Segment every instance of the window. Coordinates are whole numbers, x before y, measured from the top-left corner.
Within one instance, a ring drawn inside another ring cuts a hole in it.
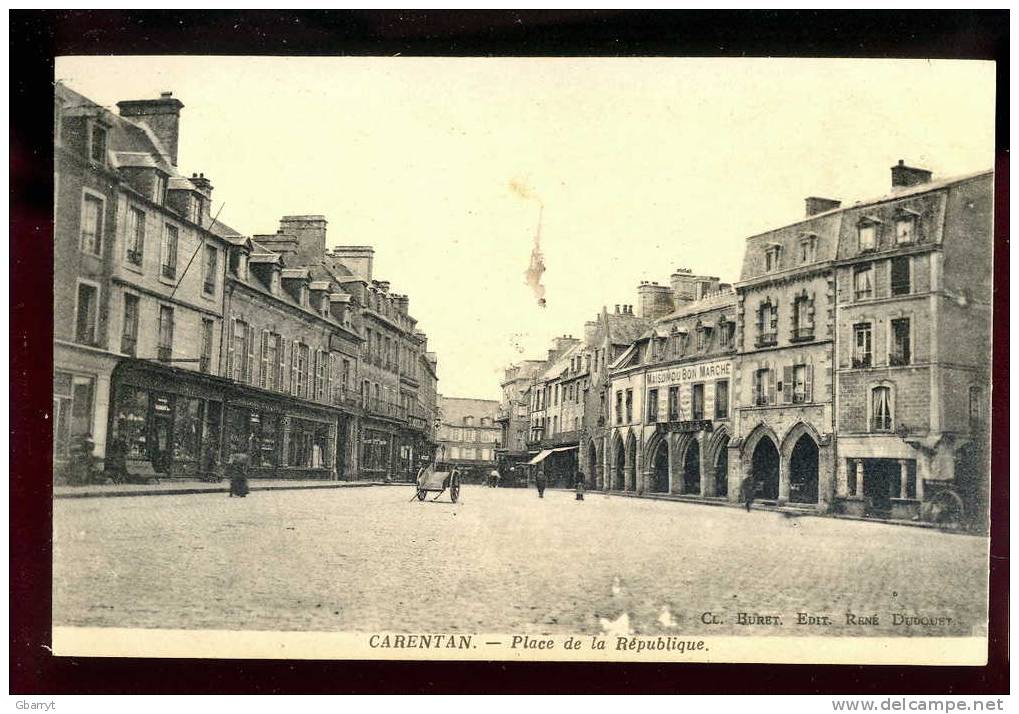
[[[81,221],[80,250],[95,255],[101,255],[102,251],[103,207],[104,202],[101,198],[86,193],[83,197]]]
[[[692,386],[692,419],[696,421],[704,420],[704,383],[699,383]]]
[[[792,338],[794,341],[801,340],[809,340],[814,338],[814,309],[813,300],[805,294],[796,297],[794,302],[793,321],[794,322]]]
[[[212,354],[213,340],[214,320],[210,318],[202,318],[201,346],[199,370],[206,373],[210,372]]]
[[[679,404],[679,386],[671,386],[668,391],[668,421],[679,421],[680,417]]]
[[[106,165],[107,129],[94,121],[91,125],[89,155],[91,160],[101,165]]]
[[[812,374],[811,365],[800,364],[785,368],[783,377],[785,397],[785,402],[798,403],[805,403],[811,401],[812,393]]]
[[[201,225],[203,198],[193,194],[188,204],[188,217],[192,222]]]
[[[908,295],[911,291],[910,261],[910,257],[906,256],[892,258],[890,266],[890,289],[891,295]]]
[[[246,381],[245,375],[248,325],[243,320],[233,319],[228,350],[228,376],[238,382]]]
[[[864,223],[858,226],[859,251],[874,250],[876,243],[876,225],[872,223]]]
[[[857,323],[853,327],[854,334],[852,364],[853,368],[868,368],[872,366],[872,329],[870,323]]]
[[[74,375],[57,371],[54,375],[53,423],[54,451],[56,456],[67,456],[70,445],[76,437],[93,434],[93,414],[94,380],[90,377]]]
[[[161,270],[161,274],[164,278],[171,279],[175,279],[177,271],[178,231],[177,227],[165,223],[162,244],[161,261],[162,265]]]
[[[720,324],[719,347],[721,349],[728,349],[733,346],[735,327],[735,323],[726,321]]]
[[[163,205],[165,201],[165,197],[167,186],[167,180],[166,176],[156,171],[153,178],[151,200],[158,205]]]
[[[633,393],[631,388],[626,390],[625,404],[626,414],[625,412],[626,423],[631,423],[633,420]]]
[[[138,296],[130,293],[124,293],[124,305],[122,335],[121,353],[135,357],[136,351],[138,328],[138,322],[139,300]]]
[[[890,324],[891,336],[891,340],[889,358],[889,366],[900,366],[910,364],[911,359],[910,340],[910,322],[909,318],[892,319]]]
[[[728,380],[719,380],[715,386],[715,419],[728,419],[729,390],[729,384]]]
[[[777,245],[772,245],[765,249],[765,272],[772,272],[780,267],[781,250],[781,246]]]
[[[871,431],[890,431],[892,427],[891,392],[891,388],[884,386],[880,386],[872,389],[871,396]]]
[[[172,357],[172,347],[174,332],[174,312],[173,308],[169,306],[161,305],[159,309],[158,342],[158,359],[165,361],[169,361]]]
[[[698,350],[701,351],[706,351],[710,343],[712,330],[710,326],[703,325],[697,330]]]
[[[77,291],[75,338],[80,344],[95,345],[97,341],[98,329],[98,303],[99,289],[97,285],[79,281]]]
[[[658,422],[658,389],[651,389],[648,393],[647,420],[648,423],[653,424]]]
[[[140,267],[142,263],[144,247],[145,229],[145,213],[137,208],[131,207],[128,212],[125,238],[126,242],[126,258],[128,263]]]
[[[213,245],[206,245],[204,249],[204,270],[203,293],[210,295],[215,294],[216,282],[216,277],[218,262],[218,249]]]
[[[777,344],[777,326],[778,320],[777,307],[767,300],[758,307],[758,335],[757,347],[769,346]]]
[[[855,301],[864,300],[873,297],[873,267],[870,263],[862,266],[857,266],[854,271],[854,291]]]
[[[301,397],[307,397],[309,386],[308,376],[309,364],[309,356],[310,348],[306,345],[302,343],[296,343],[296,355],[294,359],[296,380],[295,385],[295,395]],[[377,392],[379,385],[375,385]],[[376,392],[376,399],[378,395]]]
[[[907,215],[899,218],[896,222],[896,245],[912,243],[914,239],[916,219],[911,215]]]
[[[982,421],[983,403],[982,389],[978,386],[971,386],[969,389],[969,416],[970,428],[974,429],[979,427]]]
[[[753,402],[755,406],[765,406],[774,403],[774,397],[776,389],[774,372],[769,369],[765,368],[756,370],[754,374],[753,389]]]
[[[621,390],[616,392],[616,424],[623,424],[623,393]]]
[[[281,362],[283,343],[281,335],[263,329],[261,339],[261,361],[259,381],[259,386],[266,389],[275,390],[279,388],[278,374]]]
[[[803,237],[800,242],[800,262],[804,264],[814,262],[816,258],[817,237],[812,235]]]

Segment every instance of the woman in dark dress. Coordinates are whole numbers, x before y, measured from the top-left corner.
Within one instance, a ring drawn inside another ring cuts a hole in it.
[[[231,456],[227,469],[227,473],[230,483],[230,497],[245,497],[249,492],[247,472],[248,457],[247,454],[237,453]]]

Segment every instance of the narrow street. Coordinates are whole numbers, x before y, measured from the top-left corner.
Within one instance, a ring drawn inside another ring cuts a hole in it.
[[[252,493],[247,499],[231,499],[222,494],[58,500],[54,503],[54,621],[55,625],[267,630],[564,633],[843,635],[969,635],[983,632],[987,540],[920,529],[851,521],[589,494],[582,504],[566,491],[547,492],[541,501],[533,490],[493,489],[465,486],[460,503],[414,501],[410,486]],[[894,624],[893,614],[942,618],[938,626]],[[781,624],[738,624],[739,613],[780,618]],[[831,625],[797,625],[799,612],[830,620]],[[846,613],[877,619],[876,625],[847,624]]]

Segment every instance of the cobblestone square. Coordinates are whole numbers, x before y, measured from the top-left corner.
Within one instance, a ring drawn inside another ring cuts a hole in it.
[[[221,494],[56,500],[54,506],[54,625],[84,626],[326,631],[574,633],[814,635],[973,635],[986,631],[987,540],[918,528],[701,505],[589,494],[581,503],[570,492],[552,491],[541,501],[533,490],[464,488],[461,503],[416,501],[410,486],[253,493],[243,500]],[[895,614],[942,619],[940,626],[895,624]],[[782,624],[739,624],[740,613],[777,618]],[[797,624],[798,613],[830,619],[831,625]],[[847,612],[859,619],[876,615],[877,625],[848,624]]]

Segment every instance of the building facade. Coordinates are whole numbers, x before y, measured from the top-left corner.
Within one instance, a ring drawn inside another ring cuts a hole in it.
[[[449,470],[456,468],[461,471],[466,482],[482,483],[497,465],[496,453],[499,448],[502,429],[497,422],[499,402],[494,400],[448,397],[439,395],[439,447],[437,461],[440,470]]]
[[[545,364],[540,360],[528,360],[507,367],[504,372],[504,377],[501,383],[502,395],[496,420],[501,427],[500,446],[496,454],[500,471],[505,477],[517,478],[517,471],[531,458],[527,449],[530,427],[530,411],[529,402],[531,385],[535,377]]]

